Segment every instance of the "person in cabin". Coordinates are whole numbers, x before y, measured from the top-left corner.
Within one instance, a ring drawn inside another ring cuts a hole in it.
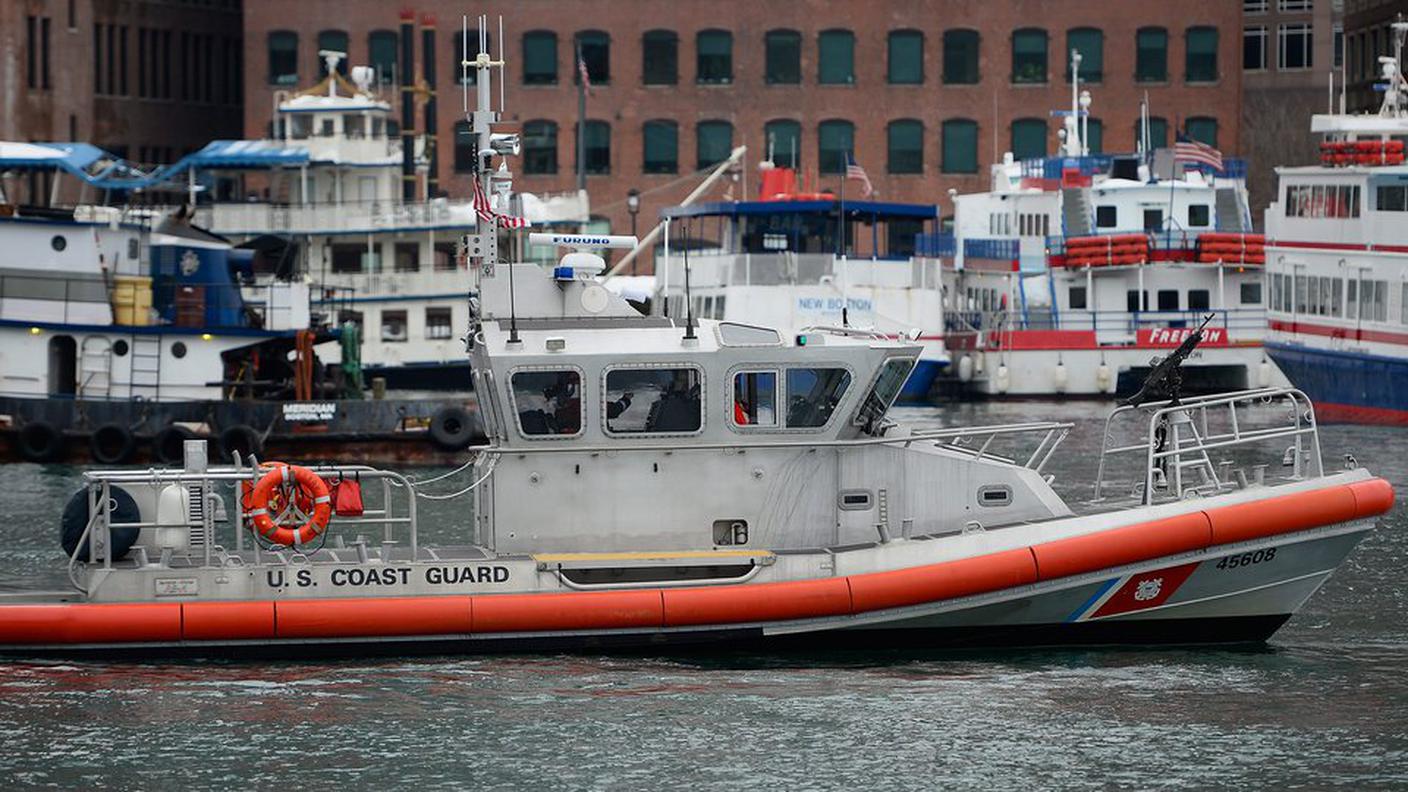
[[[667,389],[651,408],[646,424],[646,430],[653,432],[690,432],[697,431],[701,425],[700,406],[700,391],[696,372],[692,369],[677,369],[674,373]]]
[[[557,381],[544,391],[544,396],[553,406],[553,423],[557,434],[572,435],[577,434],[581,429],[581,399],[578,390],[578,378],[575,372],[562,372],[558,374]]]

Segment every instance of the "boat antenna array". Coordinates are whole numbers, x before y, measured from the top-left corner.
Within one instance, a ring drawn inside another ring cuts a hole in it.
[[[683,265],[684,269],[685,284],[686,329],[684,339],[689,340],[695,339],[694,322],[692,311],[691,283],[689,258],[690,236],[690,221],[686,218],[684,225]]]

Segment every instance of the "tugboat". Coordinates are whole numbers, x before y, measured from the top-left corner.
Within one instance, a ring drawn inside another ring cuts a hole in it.
[[[914,431],[893,424],[886,414],[923,349],[911,341],[848,328],[810,328],[794,333],[738,322],[680,317],[644,316],[597,280],[605,262],[580,248],[635,245],[633,237],[539,235],[529,242],[571,248],[554,270],[498,260],[503,206],[494,205],[491,221],[468,239],[474,283],[468,351],[490,443],[462,465],[463,486],[357,465],[307,467],[241,457],[213,466],[195,443],[180,470],[90,471],[62,517],[72,590],[0,594],[0,651],[11,654],[277,654],[654,648],[708,644],[784,647],[1218,643],[1263,642],[1311,596],[1393,502],[1391,486],[1362,469],[1324,470],[1310,401],[1290,387],[1181,398],[1176,367],[1202,334],[1196,330],[1134,401],[1111,412],[1092,502],[1068,504],[1043,472],[1071,426],[1056,422]],[[489,77],[504,61],[476,58],[479,102],[472,119],[477,177],[490,196],[511,176],[492,130],[502,111],[490,108]],[[430,545],[422,534],[416,505],[431,496],[469,498],[458,543]],[[1269,444],[1283,479],[1247,460]]]

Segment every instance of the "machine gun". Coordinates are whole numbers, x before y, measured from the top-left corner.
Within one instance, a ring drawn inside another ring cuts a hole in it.
[[[1153,359],[1154,366],[1136,393],[1120,402],[1121,406],[1129,405],[1138,406],[1150,401],[1159,400],[1167,400],[1173,405],[1178,404],[1181,395],[1182,379],[1181,365],[1203,339],[1203,331],[1216,315],[1208,314],[1197,328],[1171,353],[1165,357]]]

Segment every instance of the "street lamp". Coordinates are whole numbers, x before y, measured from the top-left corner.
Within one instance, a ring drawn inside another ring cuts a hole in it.
[[[627,209],[631,219],[631,235],[634,237],[637,233],[637,217],[640,207],[640,192],[637,188],[632,188],[627,192],[626,203]],[[632,258],[631,267],[631,274],[636,276],[636,258]]]

